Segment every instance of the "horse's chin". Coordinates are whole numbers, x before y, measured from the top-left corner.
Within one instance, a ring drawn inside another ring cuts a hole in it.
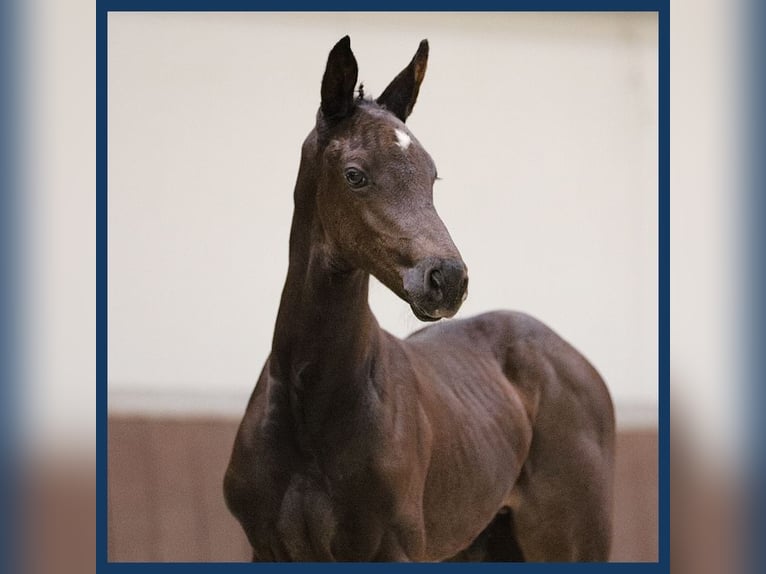
[[[410,303],[411,310],[417,319],[424,322],[435,322],[445,318],[450,318],[456,314],[457,310],[449,312],[438,309],[432,313],[428,313],[415,304],[414,303]]]
[[[416,318],[424,322],[434,322],[439,321],[442,317],[435,317],[427,314],[416,307],[415,305],[411,304],[411,309]]]

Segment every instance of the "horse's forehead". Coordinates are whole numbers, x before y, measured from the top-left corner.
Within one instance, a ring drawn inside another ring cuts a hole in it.
[[[400,151],[407,151],[413,144],[413,135],[403,126],[399,126],[395,124],[385,123],[371,126],[359,140],[363,147],[378,152],[384,152],[388,150],[393,152]]]
[[[390,117],[390,113],[364,113],[355,124],[349,134],[349,142],[353,148],[378,152],[393,151],[406,151],[416,146],[416,141],[414,137],[404,124]]]

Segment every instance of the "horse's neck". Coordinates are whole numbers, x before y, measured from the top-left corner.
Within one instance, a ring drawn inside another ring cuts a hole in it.
[[[312,210],[305,210],[296,205],[290,240],[290,262],[277,319],[270,362],[273,374],[299,391],[319,409],[323,398],[327,398],[339,391],[353,392],[352,386],[363,383],[375,358],[380,330],[368,304],[368,274],[362,271],[340,272],[333,268],[325,251],[315,243],[317,229]]]

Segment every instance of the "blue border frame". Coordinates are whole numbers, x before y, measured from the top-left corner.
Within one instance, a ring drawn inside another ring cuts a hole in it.
[[[659,62],[658,67],[659,116],[658,143],[658,204],[659,230],[658,253],[658,309],[659,321],[658,354],[659,410],[658,414],[659,450],[659,487],[658,494],[659,516],[658,554],[660,571],[670,573],[670,404],[670,220],[670,143],[669,132],[670,118],[670,41],[669,0],[663,0],[658,19]]]
[[[737,319],[745,328],[747,345],[742,354],[747,365],[744,409],[746,443],[743,450],[747,455],[744,471],[746,478],[745,487],[748,507],[745,511],[745,570],[749,572],[762,572],[766,566],[766,545],[762,544],[766,533],[766,448],[762,440],[766,433],[766,420],[763,416],[763,406],[766,402],[766,356],[763,351],[766,334],[766,257],[763,250],[766,240],[766,229],[763,225],[766,208],[766,165],[762,160],[766,146],[766,115],[762,103],[766,97],[766,68],[759,57],[766,49],[766,39],[762,32],[762,24],[766,16],[766,4],[758,0],[751,0],[746,6],[740,24],[744,30],[746,61],[742,67],[746,80],[746,88],[739,103],[747,115],[749,124],[744,128],[746,143],[746,191],[741,213],[746,235],[743,242],[747,250],[744,258],[748,263],[742,296],[744,303]]]
[[[24,230],[20,215],[21,195],[20,190],[21,174],[19,145],[20,135],[19,114],[22,72],[14,59],[21,46],[20,34],[14,24],[20,12],[18,2],[11,0],[0,4],[0,78],[5,82],[0,91],[0,411],[0,507],[3,511],[0,521],[0,570],[15,571],[22,566],[18,528],[19,523],[24,524],[18,496],[20,484],[17,466],[19,455],[19,416],[14,406],[18,403],[19,393],[17,382],[22,378],[21,337],[22,333],[18,301],[22,291],[23,273],[22,260],[16,248]]]
[[[464,2],[446,2],[438,5],[410,0],[369,1],[361,7],[357,1],[333,0],[330,6],[311,0],[294,0],[289,3],[289,11],[608,11],[641,11],[658,13],[659,69],[659,149],[658,166],[659,214],[659,350],[659,429],[659,534],[658,563],[560,564],[515,564],[513,568],[575,571],[583,568],[627,572],[669,573],[669,434],[670,426],[669,403],[669,127],[669,0],[630,0],[624,1],[590,0],[513,0],[506,2],[475,0],[468,10]],[[107,401],[108,319],[107,315],[108,245],[107,130],[108,12],[116,11],[286,11],[284,4],[276,1],[250,2],[237,0],[97,0],[96,64],[97,68],[97,167],[96,171],[97,257],[97,358],[96,362],[97,380],[97,541],[96,566],[98,572],[208,572],[212,569],[232,571],[240,569],[283,572],[296,569],[360,568],[359,564],[312,564],[182,563],[109,563],[107,552],[108,505],[107,460]],[[424,568],[479,568],[493,570],[509,568],[504,564],[452,564],[363,564],[363,569]]]

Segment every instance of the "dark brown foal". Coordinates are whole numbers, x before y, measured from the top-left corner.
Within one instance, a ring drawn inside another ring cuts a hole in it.
[[[429,44],[423,40],[411,62],[375,101],[355,97],[357,65],[347,36],[331,50],[321,86],[321,105],[314,128],[304,142],[295,192],[288,272],[275,328],[272,350],[249,402],[235,442],[224,485],[227,504],[245,530],[257,561],[438,561],[449,560],[604,561],[609,557],[614,427],[612,403],[602,379],[583,356],[542,323],[519,312],[492,312],[468,319],[437,323],[401,341],[380,328],[367,303],[370,273],[408,303],[419,320],[434,321],[455,315],[467,293],[467,268],[431,201],[436,165],[404,123],[414,106],[426,68]]]

